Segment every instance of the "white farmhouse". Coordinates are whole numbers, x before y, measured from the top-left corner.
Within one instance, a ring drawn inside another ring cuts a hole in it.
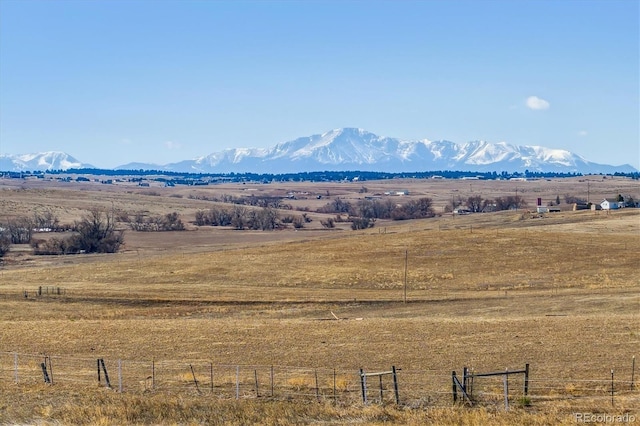
[[[620,204],[617,199],[605,198],[600,204],[602,210],[615,210],[620,208]]]

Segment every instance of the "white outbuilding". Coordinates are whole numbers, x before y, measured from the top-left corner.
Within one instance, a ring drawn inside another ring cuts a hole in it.
[[[616,199],[606,198],[600,203],[602,210],[615,210],[620,208],[620,202]]]

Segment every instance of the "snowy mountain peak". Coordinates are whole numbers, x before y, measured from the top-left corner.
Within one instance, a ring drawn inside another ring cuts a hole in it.
[[[450,170],[486,172],[525,172],[523,171],[593,173],[638,172],[630,165],[612,166],[594,163],[568,151],[538,146],[517,146],[503,141],[495,143],[479,140],[459,144],[445,140],[407,140],[379,136],[360,128],[338,128],[326,132],[276,144],[270,148],[241,148],[227,149],[194,159],[160,166],[155,164],[135,163],[135,169],[161,170],[181,172],[222,173],[293,173],[315,171],[339,171],[352,170],[390,172],[404,172]],[[11,155],[0,155],[0,170],[10,171],[93,168],[64,153],[52,151],[38,154]],[[126,165],[117,169],[127,169]]]
[[[94,168],[89,164],[83,163],[66,153],[57,151],[47,151],[47,152],[23,154],[17,155],[0,155],[0,170],[9,171],[19,171],[36,170],[40,171],[51,170],[66,170],[76,168]]]

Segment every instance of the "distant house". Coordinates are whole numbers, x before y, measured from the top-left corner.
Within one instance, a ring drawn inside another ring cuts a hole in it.
[[[617,199],[605,198],[600,204],[602,210],[615,210],[620,208],[621,207],[620,203]]]

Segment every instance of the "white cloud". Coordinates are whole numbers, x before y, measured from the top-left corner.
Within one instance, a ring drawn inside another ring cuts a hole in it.
[[[583,137],[588,135],[588,132],[586,130],[582,130],[578,132],[578,135]]]
[[[169,149],[170,150],[178,150],[181,148],[181,144],[176,142],[170,141],[166,141],[164,144],[165,148]]]
[[[550,106],[549,102],[543,99],[536,96],[531,96],[526,99],[526,106],[531,109],[534,110],[545,110],[549,108]]]

